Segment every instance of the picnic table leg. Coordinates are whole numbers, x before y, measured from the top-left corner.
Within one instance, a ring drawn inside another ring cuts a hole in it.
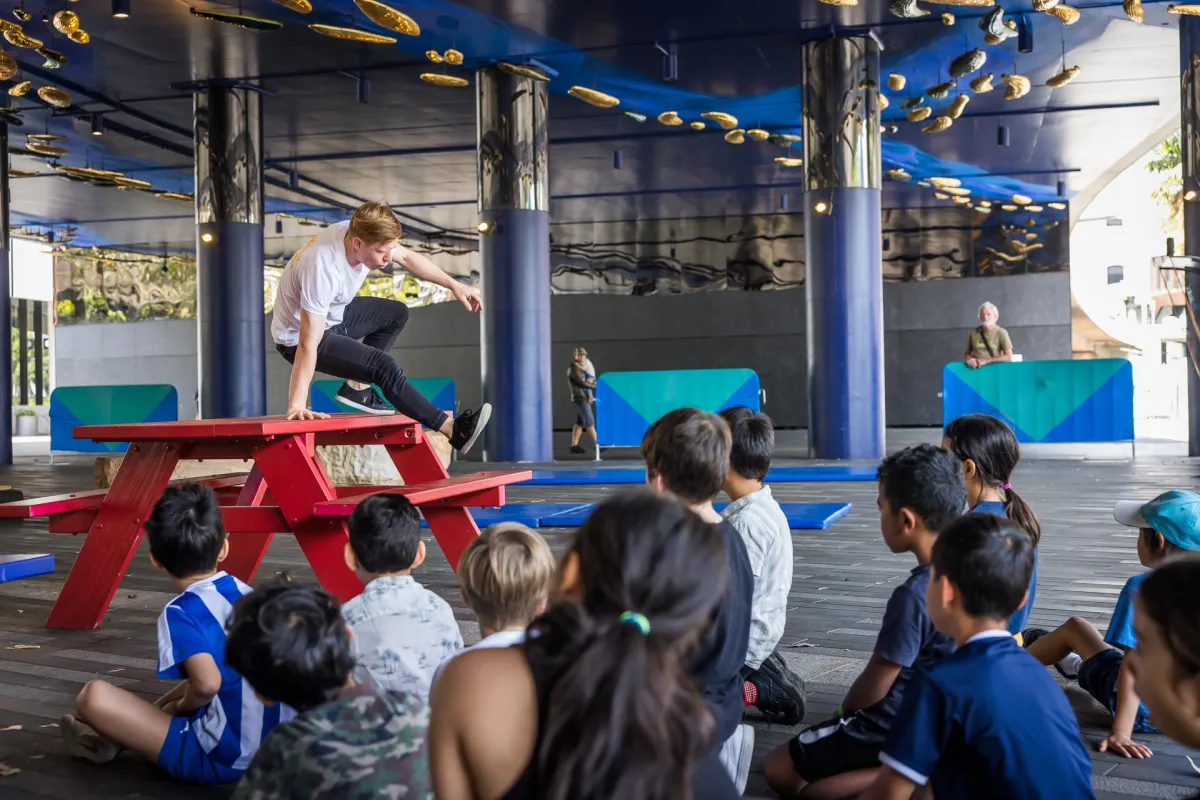
[[[222,564],[222,568],[231,575],[247,583],[252,583],[275,533],[242,533],[230,537],[230,547],[228,556]],[[267,490],[267,485],[256,463],[248,475],[236,502],[236,506],[256,506],[262,503]]]
[[[93,629],[98,627],[142,537],[144,522],[169,481],[179,458],[180,446],[173,443],[158,442],[132,445],[125,455],[46,623],[48,629]]]
[[[456,570],[460,559],[467,546],[479,535],[478,526],[466,507],[426,505],[421,510],[438,544],[450,565],[452,570]],[[387,446],[389,454],[406,484],[435,481],[448,477],[448,473],[428,438],[423,436],[419,443],[412,445]]]
[[[280,436],[256,448],[254,452],[255,461],[270,490],[321,585],[344,602],[362,592],[362,581],[346,566],[344,554],[349,535],[346,520],[314,516],[314,504],[336,498],[336,494],[316,454],[311,435]]]

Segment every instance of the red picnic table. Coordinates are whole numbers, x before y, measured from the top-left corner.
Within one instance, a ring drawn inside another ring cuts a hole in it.
[[[344,601],[360,593],[362,582],[344,564],[344,546],[348,539],[347,517],[364,497],[383,492],[403,494],[420,509],[452,568],[479,531],[467,507],[500,506],[505,503],[505,485],[531,479],[528,470],[485,471],[451,478],[419,422],[406,417],[340,414],[321,420],[286,420],[283,416],[169,422],[81,426],[74,429],[75,438],[131,444],[109,489],[0,504],[0,518],[49,517],[50,533],[88,534],[46,623],[48,628],[80,629],[98,627],[140,541],[144,523],[180,460],[241,459],[254,461],[250,473],[193,480],[211,486],[219,498],[231,549],[221,568],[244,581],[251,582],[275,533],[293,533],[322,586]],[[317,445],[369,445],[384,445],[404,482],[404,486],[333,486],[316,453]]]

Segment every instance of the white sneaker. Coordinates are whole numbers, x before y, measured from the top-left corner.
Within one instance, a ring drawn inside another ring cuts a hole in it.
[[[68,714],[60,718],[60,726],[67,751],[70,755],[99,764],[107,763],[116,759],[120,752],[119,746],[104,737],[92,728]]]

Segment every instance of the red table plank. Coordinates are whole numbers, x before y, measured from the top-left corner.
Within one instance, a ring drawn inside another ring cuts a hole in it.
[[[348,517],[359,503],[373,494],[386,493],[399,494],[406,497],[415,505],[420,506],[437,501],[468,495],[488,489],[532,479],[532,472],[528,470],[500,470],[481,472],[423,483],[383,488],[373,488],[368,492],[314,504],[315,516],[334,517]]]
[[[274,534],[289,529],[286,521],[281,518],[278,529],[269,531],[259,530],[253,533],[246,533],[230,539],[230,549],[222,566],[230,574],[247,583],[252,582]],[[251,471],[236,501],[236,506],[243,507],[259,506],[263,501],[267,492],[267,485],[256,463]],[[227,529],[232,531],[226,511],[222,509]]]
[[[109,490],[99,489],[83,492],[79,492],[11,502],[0,504],[0,518],[27,519],[48,516],[89,509],[98,509],[102,504]],[[171,485],[193,482],[207,485],[215,490],[240,486],[246,481],[246,476],[241,474],[231,474],[202,479],[193,479],[172,481]]]
[[[380,416],[368,414],[336,414],[327,419],[307,420],[287,420],[283,415],[243,418],[112,424],[77,426],[73,431],[75,437],[101,442],[176,441],[199,441],[228,438],[265,438],[300,434],[337,433],[366,429],[379,430],[419,426],[416,421],[401,415]]]

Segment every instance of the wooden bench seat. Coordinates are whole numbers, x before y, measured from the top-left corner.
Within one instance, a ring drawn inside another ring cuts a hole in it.
[[[417,507],[440,505],[460,507],[471,506],[498,506],[504,504],[504,486],[528,480],[533,476],[530,470],[492,470],[411,485],[390,487],[379,487],[357,494],[314,504],[314,516],[346,518],[361,501],[374,494],[387,493],[404,495]]]
[[[107,488],[24,500],[0,504],[0,519],[29,519],[99,508],[108,492]],[[168,485],[180,485],[193,482],[203,484],[217,491],[239,487],[245,483],[246,474],[216,476],[198,480],[189,479],[173,481]]]

